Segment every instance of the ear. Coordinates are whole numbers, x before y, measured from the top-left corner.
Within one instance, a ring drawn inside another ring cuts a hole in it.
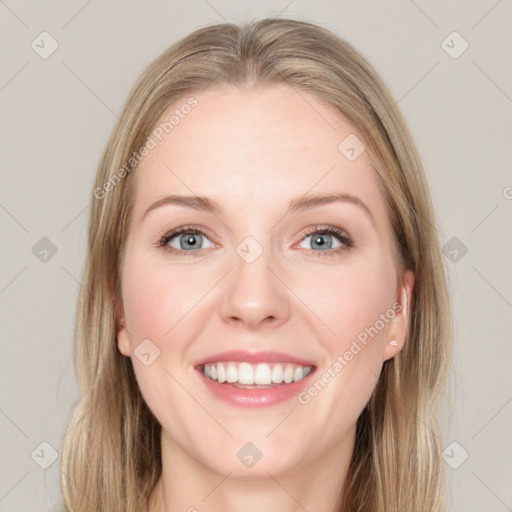
[[[403,349],[408,327],[411,300],[414,283],[414,275],[412,271],[407,271],[404,276],[403,281],[399,286],[397,290],[397,303],[394,307],[396,313],[395,317],[389,322],[385,342],[386,344],[383,357],[383,361],[390,359]],[[390,345],[391,340],[396,340],[397,346]]]
[[[121,301],[119,301],[116,310],[116,326],[117,342],[118,348],[121,353],[126,356],[131,356],[129,337],[124,314],[124,309]]]

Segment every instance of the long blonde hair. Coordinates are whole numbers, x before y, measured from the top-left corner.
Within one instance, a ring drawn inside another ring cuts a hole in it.
[[[239,26],[228,23],[202,27],[177,43],[150,64],[133,87],[123,111],[102,155],[90,204],[88,247],[84,276],[79,295],[75,330],[74,363],[81,395],[67,427],[62,446],[61,484],[65,510],[76,512],[138,512],[146,509],[148,498],[161,474],[160,425],[143,400],[136,381],[131,360],[118,352],[116,340],[116,313],[120,298],[120,269],[133,197],[133,181],[137,166],[133,156],[143,147],[163,112],[180,98],[190,97],[211,85],[227,84],[244,86],[287,83],[299,91],[308,91],[323,100],[356,125],[380,179],[394,236],[394,248],[401,271],[412,270],[415,276],[405,348],[393,359],[386,361],[372,396],[357,422],[356,441],[349,469],[336,510],[345,512],[442,511],[444,502],[445,480],[439,410],[447,391],[452,345],[450,300],[428,185],[418,154],[405,123],[392,98],[374,69],[345,41],[318,25],[290,19],[264,19]]]

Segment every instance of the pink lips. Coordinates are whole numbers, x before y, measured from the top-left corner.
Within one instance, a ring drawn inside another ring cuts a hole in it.
[[[244,351],[231,351],[213,355],[198,362],[196,368],[200,378],[210,392],[216,397],[233,406],[255,408],[275,405],[295,397],[309,384],[311,377],[315,372],[316,368],[312,362],[283,353],[273,352],[264,352],[252,353]],[[290,363],[303,366],[313,366],[312,372],[299,381],[286,384],[274,384],[266,388],[244,388],[238,387],[234,384],[220,383],[204,376],[203,369],[205,364],[218,362],[221,361],[233,361],[246,362],[254,364],[269,362],[275,362]]]
[[[268,352],[262,352],[252,353],[245,351],[230,351],[213,355],[197,362],[196,366],[222,361],[236,361],[253,363],[254,364],[268,362],[287,362],[303,366],[314,366],[313,362],[298,358],[285,353],[266,351]]]

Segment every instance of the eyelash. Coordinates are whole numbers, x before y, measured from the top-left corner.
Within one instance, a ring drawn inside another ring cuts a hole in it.
[[[333,235],[344,245],[335,249],[323,251],[315,251],[311,249],[318,257],[328,257],[336,255],[354,247],[354,243],[350,236],[340,229],[334,226],[316,226],[304,234],[301,240],[316,233]],[[175,237],[184,234],[198,234],[209,237],[200,227],[189,225],[168,232],[161,237],[157,243],[157,247],[185,258],[188,255],[195,255],[204,249],[197,249],[189,251],[178,250],[169,246],[168,243]]]

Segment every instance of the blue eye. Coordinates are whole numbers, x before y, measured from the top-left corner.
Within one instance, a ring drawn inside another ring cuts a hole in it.
[[[305,240],[311,237],[311,246],[313,251],[321,254],[315,254],[318,256],[330,256],[334,254],[337,254],[353,246],[354,245],[352,239],[340,229],[333,226],[327,226],[323,227],[319,226],[314,228],[314,230],[307,234],[303,240]],[[333,248],[333,239],[337,239],[340,244],[336,247]]]
[[[158,246],[180,256],[194,255],[199,253],[203,249],[214,247],[202,230],[194,226],[184,226],[166,234],[158,241]],[[354,244],[350,236],[340,229],[333,226],[317,226],[302,238],[303,241],[311,237],[311,242],[312,248],[308,250],[315,252],[315,256],[332,256],[337,254],[354,246]],[[204,239],[208,241],[211,245],[208,247],[203,246]],[[337,240],[339,245],[333,248],[333,239]]]
[[[194,253],[200,249],[205,249],[202,245],[203,238],[204,239],[208,240],[205,234],[199,229],[191,227],[183,227],[166,234],[160,241],[159,245],[165,247],[174,252],[183,252]]]

